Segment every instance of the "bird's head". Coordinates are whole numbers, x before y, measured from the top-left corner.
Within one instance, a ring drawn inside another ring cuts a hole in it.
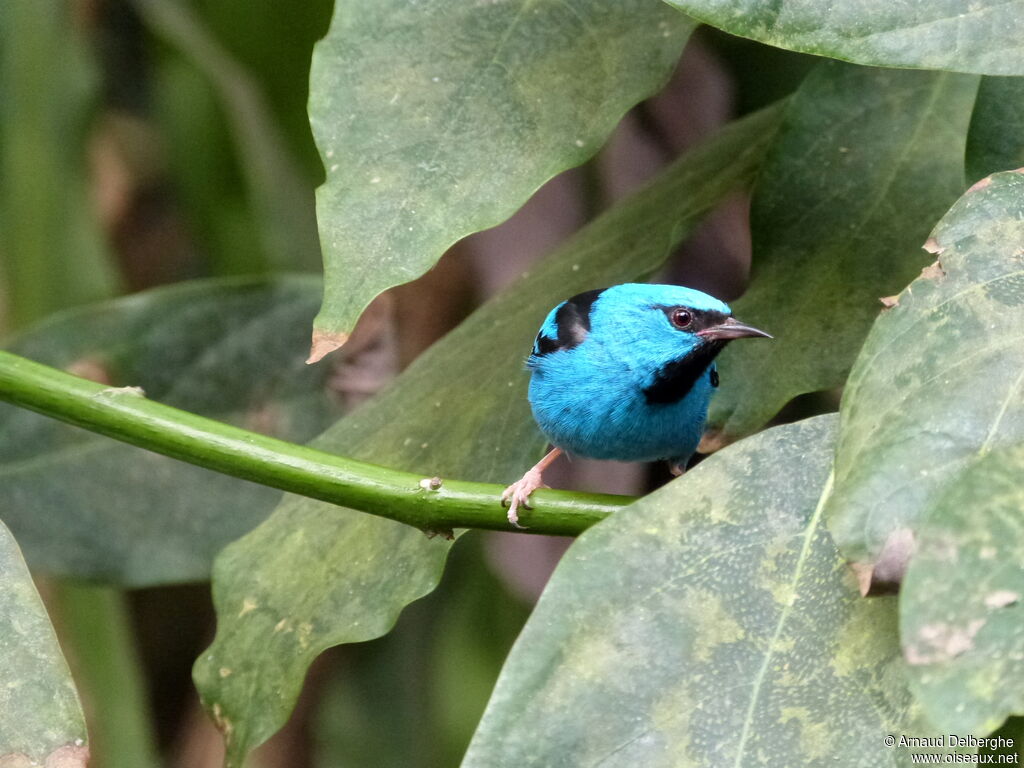
[[[583,345],[594,359],[618,360],[643,387],[654,387],[649,399],[673,397],[688,390],[729,341],[746,337],[772,337],[733,318],[728,305],[703,292],[681,286],[648,284],[622,284],[607,289],[580,294],[559,305],[548,316],[534,345],[534,358]]]

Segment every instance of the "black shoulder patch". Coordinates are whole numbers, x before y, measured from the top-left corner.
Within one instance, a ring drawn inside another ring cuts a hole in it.
[[[557,329],[557,338],[553,339],[543,334],[538,334],[534,347],[534,355],[541,356],[555,351],[573,348],[585,339],[591,327],[590,318],[593,305],[604,289],[598,289],[581,293],[569,299],[560,307],[555,316],[555,325]]]
[[[647,403],[667,405],[679,402],[690,392],[694,384],[725,346],[724,342],[700,344],[693,352],[684,357],[666,364],[656,373],[653,383],[642,391]],[[712,371],[711,384],[716,387],[718,383],[717,371]]]
[[[720,381],[719,375],[717,369],[712,369],[710,373],[710,382],[712,387],[717,388],[719,387]]]

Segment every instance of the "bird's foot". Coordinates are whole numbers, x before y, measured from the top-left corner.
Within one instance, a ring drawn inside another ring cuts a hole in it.
[[[548,488],[542,481],[542,472],[537,466],[530,470],[518,481],[507,487],[502,494],[502,506],[509,505],[507,517],[510,524],[519,529],[525,529],[518,521],[518,508],[531,509],[528,502],[531,493],[539,488]]]
[[[683,475],[686,471],[685,463],[676,463],[670,462],[668,466],[669,471],[674,477],[678,477]]]

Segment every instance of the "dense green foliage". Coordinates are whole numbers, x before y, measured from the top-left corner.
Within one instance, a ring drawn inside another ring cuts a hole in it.
[[[0,5],[0,257],[7,350],[205,416],[361,461],[430,476],[503,484],[516,479],[545,447],[527,407],[523,358],[548,308],[580,290],[649,278],[673,262],[704,217],[740,194],[749,196],[752,256],[747,290],[731,304],[740,318],[774,333],[774,343],[731,346],[721,358],[722,385],[709,418],[720,453],[598,524],[574,541],[529,617],[470,540],[432,535],[403,523],[200,469],[4,404],[0,412],[0,766],[83,765],[88,741],[97,768],[154,752],[145,713],[105,706],[102,681],[138,674],[116,590],[95,601],[55,581],[46,607],[29,576],[94,581],[122,590],[211,579],[217,635],[193,666],[194,684],[235,768],[287,723],[315,661],[330,647],[359,643],[321,686],[316,766],[537,766],[910,765],[913,749],[885,746],[886,735],[1020,733],[1024,695],[1024,171],[1024,2],[844,0],[824,6],[814,0],[496,0],[336,0],[287,5],[269,0],[138,0],[97,4],[99,20],[71,0],[11,0]],[[724,125],[588,221],[406,366],[381,364],[382,388],[344,378],[379,339],[358,343],[357,319],[379,294],[428,273],[461,238],[508,220],[552,176],[585,163],[590,187],[617,124],[668,83],[688,38],[704,35],[738,84],[785,96]],[[186,224],[143,237],[123,221],[126,176]],[[132,69],[102,37],[112,29],[131,28],[148,67]],[[51,607],[86,704],[91,736],[46,608]],[[693,32],[700,22],[758,44]],[[108,633],[101,650],[83,647],[93,627]],[[780,424],[811,415],[839,396],[839,412]],[[325,278],[301,274],[317,264],[319,235]],[[883,587],[899,596],[862,597]]]

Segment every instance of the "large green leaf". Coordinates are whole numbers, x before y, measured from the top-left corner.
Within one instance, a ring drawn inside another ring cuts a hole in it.
[[[584,289],[635,279],[656,269],[707,209],[737,185],[749,180],[775,128],[777,108],[746,118],[677,162],[651,185],[591,224],[561,249],[421,356],[390,388],[317,439],[313,445],[354,457],[433,475],[511,482],[537,458],[543,442],[529,415],[523,359],[546,312],[559,301]],[[249,535],[225,549],[214,565],[214,597],[219,617],[216,641],[197,663],[194,676],[205,702],[227,737],[230,764],[239,765],[246,751],[267,738],[286,721],[311,661],[328,646],[371,639],[389,630],[403,606],[435,588],[449,544],[401,524],[307,499],[287,497],[271,518]]]
[[[882,305],[878,299],[900,291],[928,261],[919,248],[932,226],[963,189],[963,154],[968,121],[977,85],[977,77],[903,70],[882,70],[822,61],[791,100],[778,137],[762,169],[752,203],[753,266],[750,290],[732,306],[737,317],[772,332],[776,340],[768,344],[736,344],[727,349],[720,360],[723,388],[714,401],[711,422],[733,439],[758,429],[795,395],[840,386]]]
[[[656,0],[499,0],[483,3],[472,0],[361,0],[337,3],[329,35],[314,49],[310,106],[311,121],[328,177],[316,196],[326,278],[324,305],[315,322],[315,358],[342,343],[365,306],[382,290],[422,275],[459,238],[505,221],[545,180],[593,155],[628,108],[657,90],[669,75],[694,24]]]
[[[1024,77],[985,77],[981,81],[973,114],[968,139],[966,161],[968,176],[973,181],[995,172],[1015,169],[1024,166]]]
[[[1021,512],[1024,507],[1024,446],[990,452],[958,475],[949,490],[923,518],[919,533],[919,544],[906,575],[900,596],[901,636],[918,698],[933,723],[954,733],[984,735],[997,728],[1009,714],[1024,714],[1024,573],[1024,535]]]
[[[921,69],[938,69],[985,74],[1024,75],[1024,0],[913,0],[907,3],[890,0],[844,0],[825,4],[819,0],[665,0],[691,16],[735,35],[750,38],[775,46],[864,64]]]
[[[65,768],[84,768],[88,757],[84,719],[69,671],[61,652],[53,629],[15,541],[8,530],[0,522],[0,658],[4,659],[0,665],[0,765],[21,768],[44,765]]]
[[[314,314],[319,296],[319,279],[297,278],[272,281],[207,281],[150,292],[60,315],[22,335],[11,347],[19,354],[119,386],[142,386],[149,398],[290,439],[305,441],[342,413],[327,386],[330,370],[313,370],[301,361],[306,324]],[[280,492],[187,465],[11,406],[0,406],[0,516],[17,536],[34,568],[53,573],[138,586],[206,578],[215,552],[261,522],[280,499]]]
[[[939,254],[939,263],[929,268],[898,297],[898,305],[878,318],[854,366],[842,402],[842,428],[837,450],[835,487],[828,508],[831,529],[844,555],[867,566],[876,562],[887,541],[897,542],[907,537],[900,529],[914,529],[924,510],[945,493],[962,468],[976,456],[1024,439],[1024,174],[1002,172],[965,194],[935,228],[928,247]]]
[[[495,768],[518,766],[677,766],[815,765],[876,767],[905,764],[905,754],[882,744],[886,733],[913,733],[921,727],[901,669],[894,600],[863,601],[820,516],[828,482],[837,418],[830,415],[764,432],[714,455],[690,473],[583,534],[564,557],[510,655],[463,766]]]

